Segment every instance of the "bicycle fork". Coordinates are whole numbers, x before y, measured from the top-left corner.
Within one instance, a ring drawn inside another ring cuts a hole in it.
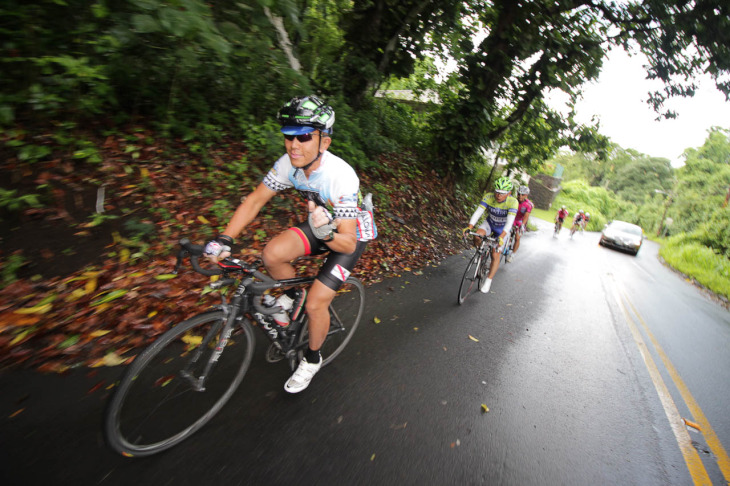
[[[218,361],[226,346],[234,329],[235,319],[237,312],[228,310],[224,307],[223,309],[226,314],[225,322],[222,320],[212,326],[200,344],[195,350],[186,367],[180,372],[181,376],[189,382],[193,390],[199,392],[205,391],[205,383],[213,368]],[[220,335],[213,352],[208,359],[204,369],[201,375],[196,378],[192,370],[209,344],[220,331]]]

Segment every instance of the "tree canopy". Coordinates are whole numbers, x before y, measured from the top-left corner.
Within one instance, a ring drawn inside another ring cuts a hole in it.
[[[605,159],[606,140],[599,136],[599,128],[576,125],[571,114],[558,114],[546,109],[545,98],[553,90],[564,91],[574,101],[585,82],[597,78],[608,50],[617,47],[643,52],[648,58],[647,77],[663,81],[664,87],[649,98],[660,115],[673,116],[663,106],[671,96],[692,96],[697,74],[709,73],[726,96],[730,91],[727,75],[730,70],[730,6],[721,0],[645,0],[622,3],[606,0],[242,0],[207,3],[200,0],[34,0],[7,0],[0,9],[0,26],[5,34],[0,62],[5,75],[0,82],[0,122],[7,126],[33,119],[78,121],[102,115],[118,121],[147,115],[173,134],[187,136],[224,129],[246,131],[252,126],[269,122],[284,99],[303,92],[315,92],[328,98],[351,122],[343,131],[347,151],[362,160],[411,140],[390,140],[380,121],[384,112],[373,97],[376,89],[389,79],[409,77],[432,59],[448,60],[457,67],[439,87],[440,102],[412,121],[423,137],[416,145],[427,150],[441,171],[466,174],[471,163],[483,163],[484,150],[500,148],[510,152],[510,163],[528,165],[551,154],[561,145],[591,149]],[[373,136],[382,137],[372,148],[368,142]],[[356,132],[369,125],[373,128],[365,135]],[[428,68],[419,76],[433,76]]]

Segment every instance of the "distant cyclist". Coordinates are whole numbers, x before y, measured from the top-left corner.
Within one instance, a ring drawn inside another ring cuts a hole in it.
[[[554,235],[556,236],[559,232],[563,225],[564,221],[569,215],[569,213],[565,205],[563,205],[556,215],[555,220],[555,230]]]
[[[506,177],[500,177],[495,183],[493,193],[486,193],[477,207],[470,220],[468,227],[464,228],[464,233],[473,229],[486,210],[487,216],[476,232],[482,235],[490,234],[500,238],[500,246],[492,251],[490,268],[487,277],[479,290],[483,293],[488,293],[493,279],[499,266],[500,260],[499,254],[503,251],[506,238],[512,226],[517,212],[518,204],[517,199],[510,195],[513,187],[512,182]]]
[[[590,220],[590,213],[586,211],[583,224],[583,228],[585,229]]]
[[[571,233],[571,238],[574,233],[580,229],[583,229],[585,221],[585,214],[584,210],[580,209],[575,215],[572,222]]]
[[[513,250],[507,257],[508,262],[512,261],[520,245],[521,235],[526,229],[528,220],[534,205],[528,198],[529,192],[529,187],[526,185],[521,185],[518,190],[518,208],[514,223],[515,233],[515,240]]]

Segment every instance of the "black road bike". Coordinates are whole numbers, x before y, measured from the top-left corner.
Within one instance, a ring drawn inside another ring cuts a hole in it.
[[[487,275],[491,264],[492,250],[499,246],[499,239],[490,235],[482,235],[478,233],[470,231],[464,235],[465,239],[470,236],[477,237],[480,241],[475,253],[469,262],[462,278],[459,289],[458,300],[459,304],[463,304],[467,297],[480,287]]]
[[[308,318],[305,311],[285,328],[274,325],[271,315],[281,311],[279,306],[268,307],[262,302],[265,292],[275,288],[311,285],[316,277],[304,277],[276,280],[260,272],[261,260],[251,264],[232,258],[222,260],[215,269],[201,269],[198,261],[203,252],[203,247],[182,239],[175,272],[179,270],[184,258],[189,255],[194,270],[204,275],[221,275],[220,279],[210,284],[214,290],[230,286],[234,289],[230,302],[221,293],[221,304],[175,325],[140,353],[128,367],[108,403],[104,419],[104,432],[108,443],[114,450],[128,457],[148,456],[165,450],[183,441],[209,421],[231,397],[242,381],[250,365],[255,347],[254,321],[271,342],[265,355],[268,362],[286,361],[294,371],[308,346]],[[329,307],[331,325],[321,351],[324,366],[331,363],[342,351],[351,339],[360,322],[364,309],[364,287],[358,279],[349,276]]]

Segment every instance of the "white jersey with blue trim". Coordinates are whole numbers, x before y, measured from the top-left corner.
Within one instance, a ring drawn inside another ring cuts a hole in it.
[[[330,217],[337,219],[358,219],[357,236],[359,241],[368,241],[373,239],[378,235],[373,222],[372,214],[361,210],[359,206],[359,179],[353,168],[346,161],[325,150],[321,157],[319,167],[307,177],[302,170],[293,166],[287,153],[280,157],[264,178],[263,182],[266,187],[277,192],[292,187],[299,191],[305,199],[314,201],[318,205],[323,207],[330,212]]]

